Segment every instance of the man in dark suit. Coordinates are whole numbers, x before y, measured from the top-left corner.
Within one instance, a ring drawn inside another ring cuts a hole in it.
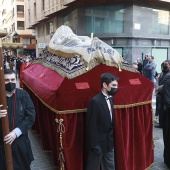
[[[88,149],[88,155],[86,167],[86,170],[98,170],[98,169],[101,164],[101,169],[104,170],[113,170],[115,169],[114,162],[114,144],[113,137],[114,121],[113,102],[113,98],[112,96],[116,94],[118,86],[118,77],[110,73],[105,73],[100,76],[101,88],[102,88],[100,93],[93,97],[88,106],[86,117],[86,134]]]
[[[166,164],[169,169],[170,169],[170,78],[164,85],[162,91],[164,99],[163,98],[164,106],[163,113],[164,117],[163,132],[164,149],[164,153],[163,155],[164,159],[164,163]]]
[[[159,115],[159,125],[155,125],[156,128],[162,128],[164,123],[163,120],[164,119],[163,116],[163,105],[164,107],[163,100],[163,95],[162,90],[165,83],[169,80],[170,80],[170,60],[165,60],[162,65],[162,72],[158,78],[158,84],[155,89],[157,94],[156,95],[156,111],[157,113],[155,114]]]
[[[31,163],[34,159],[31,148],[30,140],[28,136],[28,132],[31,128],[35,120],[35,109],[31,99],[28,93],[24,90],[17,88],[16,87],[16,75],[14,70],[6,69],[4,72],[5,86],[6,92],[7,106],[8,106],[7,110],[1,110],[2,104],[0,104],[0,170],[6,170],[6,164],[4,148],[4,142],[9,143],[12,147],[13,162],[14,170],[30,170],[30,167]],[[9,126],[10,133],[3,137],[2,124],[1,118],[5,117],[7,114],[8,110]]]

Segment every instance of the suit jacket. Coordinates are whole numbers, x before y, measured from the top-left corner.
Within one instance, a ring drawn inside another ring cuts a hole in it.
[[[112,121],[111,119],[110,112],[105,97],[101,91],[100,93],[93,97],[91,101],[89,103],[86,116],[86,134],[87,142],[88,146],[90,149],[98,145],[99,145],[102,151],[104,152],[109,151],[113,149],[113,132],[114,122],[113,103],[113,97],[111,97],[111,99],[112,105],[111,103],[112,111]]]
[[[170,69],[169,71],[165,73],[163,71],[158,78],[158,85],[162,87],[162,85],[164,85],[166,81],[170,79]]]
[[[164,104],[170,106],[170,79],[164,84],[163,88],[164,100]]]

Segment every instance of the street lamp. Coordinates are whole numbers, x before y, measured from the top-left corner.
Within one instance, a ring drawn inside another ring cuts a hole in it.
[[[16,31],[13,35],[14,42],[16,43],[18,38],[18,35]]]

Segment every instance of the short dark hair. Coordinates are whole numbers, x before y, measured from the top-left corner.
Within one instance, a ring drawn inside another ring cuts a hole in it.
[[[5,69],[4,72],[4,74],[16,74],[16,72],[14,70],[10,69]]]
[[[168,62],[169,66],[170,64],[170,60],[166,60],[162,63],[167,62]]]
[[[101,74],[100,80],[101,86],[102,88],[103,86],[104,81],[107,85],[113,81],[116,80],[117,81],[120,79],[118,77],[111,73],[108,72]]]

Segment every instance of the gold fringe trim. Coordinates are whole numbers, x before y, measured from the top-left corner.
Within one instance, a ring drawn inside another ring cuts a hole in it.
[[[46,63],[44,60],[34,61],[34,63],[38,63],[50,69],[54,70],[59,73],[62,77],[68,77],[66,78],[70,79],[74,78],[80,75],[89,71],[95,67],[101,64],[107,64],[105,65],[115,67],[119,69],[119,71],[125,70],[130,71],[136,73],[140,73],[137,70],[129,65],[123,65],[123,58],[124,57],[120,56],[120,59],[118,63],[114,63],[109,61],[105,61],[103,57],[102,56],[98,56],[98,58],[95,58],[88,63],[84,59],[82,56],[76,53],[66,53],[59,50],[54,50],[49,47],[48,48],[48,52],[54,54],[61,56],[59,57],[67,58],[71,58],[75,56],[79,57],[83,65],[84,63],[84,68],[83,68],[72,73],[71,74],[69,73],[64,72],[62,69],[58,68],[53,65]]]
[[[95,67],[101,64],[102,62],[102,64],[106,64],[108,66],[115,67],[119,69],[119,71],[125,70],[136,73],[140,73],[137,70],[129,66],[130,67],[126,66],[125,66],[119,63],[119,64],[112,63],[108,61],[105,61],[101,62],[101,58],[100,57],[96,63],[96,60],[95,59],[88,64],[86,62],[85,67],[84,67],[72,73],[67,73],[58,67],[56,67],[47,63],[42,60],[35,61],[31,64],[40,64],[47,68],[48,68],[55,71],[63,77],[67,77],[68,79],[72,79],[87,72],[91,70]],[[83,59],[82,62],[85,62]]]
[[[79,56],[79,54],[77,53],[69,53],[63,52],[59,50],[55,50],[50,48],[49,46],[48,49],[48,50],[50,53],[58,55],[64,58],[71,58],[77,55]]]
[[[35,62],[31,64],[35,64],[37,63],[43,65],[45,67],[55,71],[63,77],[67,77],[68,79],[72,79],[87,72],[88,71],[89,71],[96,66],[98,65],[92,66],[91,64],[89,68],[88,66],[88,70],[86,67],[84,67],[72,73],[67,73],[58,67],[56,67],[45,62],[40,60],[41,61],[33,61]]]
[[[154,164],[153,162],[150,166],[145,169],[145,170],[149,170]]]
[[[138,103],[123,105],[114,105],[114,108],[117,109],[124,108],[128,108],[137,106],[144,105],[152,103],[152,100],[149,100],[151,101],[147,101]]]
[[[87,112],[87,108],[79,109],[70,110],[66,110],[60,111],[55,109],[50,106],[45,102],[41,99],[42,98],[38,96],[34,91],[34,90],[31,89],[25,81],[22,82],[35,94],[35,95],[44,105],[52,111],[57,114],[69,114],[78,113]],[[151,101],[146,101],[144,102],[136,103],[132,104],[122,105],[114,105],[114,107],[115,109],[128,108],[136,106],[148,104],[153,102]]]

